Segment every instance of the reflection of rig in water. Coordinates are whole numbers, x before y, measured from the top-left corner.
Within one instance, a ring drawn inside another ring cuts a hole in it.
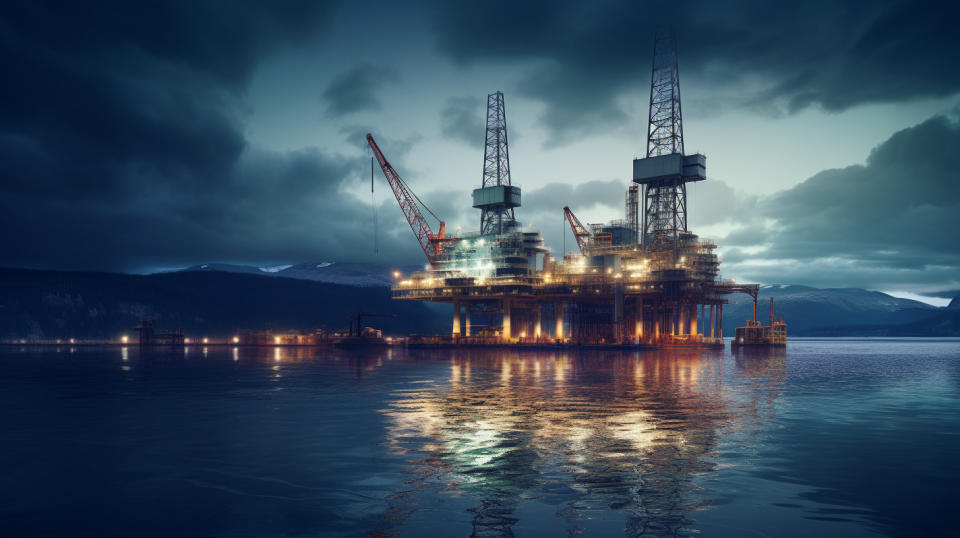
[[[717,429],[731,418],[718,397],[722,378],[721,367],[712,351],[679,349],[650,352],[641,357],[615,352],[494,354],[480,350],[452,352],[449,381],[403,392],[386,410],[389,446],[393,452],[410,455],[414,479],[404,485],[408,489],[391,498],[390,526],[402,527],[404,514],[414,510],[413,494],[467,494],[472,501],[474,535],[511,535],[519,505],[526,499],[540,499],[555,506],[565,528],[554,535],[590,534],[595,511],[615,510],[626,515],[626,535],[675,535],[691,522],[688,515],[704,503],[695,484],[696,476],[715,469],[707,455],[716,445]],[[610,378],[617,379],[615,389],[607,385]]]
[[[480,231],[455,237],[445,235],[445,225],[412,191],[387,160],[370,134],[367,141],[430,263],[424,271],[399,275],[392,291],[395,299],[450,303],[453,308],[451,335],[422,342],[433,344],[537,344],[687,346],[721,346],[723,307],[732,293],[747,293],[756,302],[759,286],[721,280],[715,244],[692,233],[687,226],[687,183],[706,180],[706,157],[701,154],[686,154],[684,149],[676,50],[673,35],[658,34],[654,51],[646,156],[633,161],[633,182],[626,191],[626,218],[603,225],[583,226],[569,208],[563,208],[580,252],[567,254],[560,260],[551,258],[539,232],[525,230],[513,214],[520,205],[520,188],[511,184],[504,101],[501,91],[488,95],[485,157],[482,187],[473,191],[473,207],[481,210]],[[424,211],[441,222],[436,234],[427,222]]]

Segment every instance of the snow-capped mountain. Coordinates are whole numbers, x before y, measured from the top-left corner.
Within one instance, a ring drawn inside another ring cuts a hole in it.
[[[769,299],[774,297],[776,318],[782,317],[787,321],[789,334],[797,336],[805,335],[852,334],[864,328],[914,323],[937,314],[941,309],[919,301],[894,297],[884,293],[856,288],[816,288],[807,286],[775,284],[760,287],[757,318],[765,323],[769,316]],[[752,302],[747,295],[733,295],[730,299],[736,303],[724,307],[724,332],[732,334],[733,329],[752,317]]]
[[[399,267],[375,264],[350,263],[323,261],[288,265],[280,265],[265,267],[216,263],[206,264],[189,267],[182,271],[209,271],[234,272],[300,279],[362,287],[389,287],[393,282],[393,271],[408,273],[421,267]]]

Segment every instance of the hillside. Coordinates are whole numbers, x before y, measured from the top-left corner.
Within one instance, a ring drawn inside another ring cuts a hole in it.
[[[258,267],[246,265],[215,263],[192,266],[182,270],[181,272],[226,272],[301,279],[360,287],[389,287],[394,281],[393,272],[397,270],[406,273],[423,268],[422,266],[408,267],[398,267],[379,264],[369,264],[345,262],[334,262],[324,261],[266,267]]]
[[[769,298],[774,297],[776,317],[783,317],[788,324],[788,333],[792,336],[854,336],[877,335],[879,328],[884,327],[895,333],[894,327],[912,327],[915,332],[922,328],[924,336],[945,336],[959,334],[949,330],[948,326],[943,326],[941,332],[934,334],[926,329],[922,321],[941,314],[945,310],[918,301],[893,297],[884,293],[856,288],[832,288],[824,289],[795,285],[772,285],[761,287],[757,318],[766,323],[769,317]],[[748,296],[740,295],[731,298],[738,303],[725,306],[724,313],[725,335],[732,336],[734,328],[752,317],[752,304]]]
[[[315,328],[345,329],[348,314],[358,309],[374,312],[398,314],[397,318],[376,318],[375,325],[392,334],[446,332],[449,324],[449,306],[391,300],[388,287],[391,277],[389,267],[358,264],[311,263],[260,269],[253,266],[210,264],[176,272],[142,275],[0,269],[0,338],[111,338],[130,331],[144,315],[154,316],[160,328],[183,328],[190,333],[214,337],[230,335],[239,329],[311,330]],[[790,336],[960,336],[960,307],[937,308],[923,303],[856,288],[824,289],[793,285],[775,285],[761,287],[758,318],[766,322],[770,296],[775,298],[776,314],[786,319]],[[725,336],[731,336],[734,329],[752,316],[752,304],[747,296],[732,296],[737,303],[724,308]]]
[[[447,317],[423,304],[392,300],[386,287],[355,287],[298,279],[229,272],[195,271],[140,275],[0,269],[0,338],[26,337],[47,338],[112,338],[135,327],[142,316],[152,315],[160,328],[184,328],[188,333],[214,336],[227,336],[242,328],[311,330],[318,327],[333,329],[346,328],[348,314],[358,309],[372,312],[397,314],[397,318],[377,318],[375,325],[392,334],[440,331],[446,327]]]

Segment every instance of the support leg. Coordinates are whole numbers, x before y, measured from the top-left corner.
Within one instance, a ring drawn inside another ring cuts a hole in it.
[[[555,302],[555,316],[556,320],[555,327],[555,339],[560,340],[564,340],[564,306],[562,302]]]
[[[503,300],[502,335],[504,341],[509,341],[511,338],[511,298],[508,297]]]
[[[460,321],[460,300],[453,300],[453,314],[452,331],[452,335],[454,338],[458,338],[461,332]]]
[[[639,340],[643,340],[643,299],[638,297],[636,306],[635,321],[635,337]]]
[[[542,306],[539,302],[534,304],[535,312],[535,317],[534,336],[536,341],[539,341],[541,337],[542,325]]]

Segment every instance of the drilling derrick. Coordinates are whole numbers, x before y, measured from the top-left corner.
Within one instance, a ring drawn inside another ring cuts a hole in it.
[[[481,209],[480,234],[502,234],[515,226],[514,208],[520,206],[520,189],[511,185],[508,142],[503,93],[499,91],[488,95],[483,176],[482,187],[473,191],[473,207]]]
[[[731,294],[748,294],[756,304],[760,286],[721,280],[715,243],[688,230],[686,183],[706,179],[704,155],[685,155],[675,39],[671,34],[657,33],[655,44],[645,157],[633,160],[633,180],[626,192],[624,217],[607,223],[582,223],[567,206],[563,214],[576,240],[579,254],[564,254],[561,259],[552,258],[539,232],[520,226],[513,211],[520,206],[520,188],[511,185],[504,98],[500,91],[488,95],[482,187],[473,190],[473,207],[481,210],[480,229],[445,237],[442,222],[439,234],[433,234],[419,210],[421,203],[371,143],[402,208],[431,263],[427,269],[399,276],[391,291],[395,299],[444,303],[452,305],[450,332],[446,335],[409,340],[408,345],[525,345],[694,346],[723,347],[723,307]],[[779,321],[763,328],[755,319],[746,328],[758,337],[749,343],[786,342],[786,325]]]
[[[646,250],[659,250],[676,249],[681,233],[687,232],[687,197],[686,182],[705,180],[705,156],[700,154],[684,155],[683,129],[676,43],[675,37],[669,32],[658,32],[655,39],[649,108],[646,158],[634,160],[634,181],[644,186],[643,197],[643,219],[640,240]]]

